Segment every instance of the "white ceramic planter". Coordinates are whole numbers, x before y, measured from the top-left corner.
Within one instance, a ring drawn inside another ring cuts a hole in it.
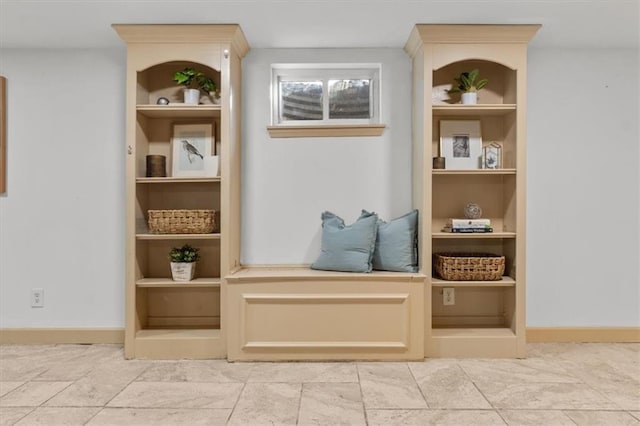
[[[477,104],[477,92],[464,92],[466,93],[462,93],[461,98],[462,104]]]
[[[174,281],[183,282],[187,282],[192,280],[195,276],[196,262],[184,263],[186,262],[170,262],[171,265],[172,277]]]
[[[197,89],[185,89],[184,92],[184,103],[187,104],[192,104],[197,105],[199,104],[200,96],[200,91]]]

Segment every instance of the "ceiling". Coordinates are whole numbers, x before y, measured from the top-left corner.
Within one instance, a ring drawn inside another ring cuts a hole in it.
[[[488,23],[510,24],[531,23],[544,25],[530,44],[535,47],[557,47],[638,48],[640,44],[639,28],[640,22],[639,0],[232,0],[133,0],[0,0],[0,48],[85,48],[123,46],[122,42],[110,27],[114,23],[239,23],[252,48],[294,48],[403,47],[414,24],[419,23]]]

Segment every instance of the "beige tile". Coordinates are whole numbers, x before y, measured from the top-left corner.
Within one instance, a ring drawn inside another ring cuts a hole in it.
[[[629,411],[630,414],[635,417],[635,418],[640,420],[640,411]]]
[[[89,345],[83,350],[76,352],[69,353],[65,358],[50,366],[48,370],[38,376],[33,380],[56,381],[74,381],[81,378],[90,372],[98,368],[104,368],[108,363],[113,361],[122,360],[123,356],[121,347],[109,345]]]
[[[443,425],[457,426],[468,425],[479,426],[506,425],[498,413],[492,410],[367,410],[367,417],[369,426],[391,426],[396,425],[400,426]]]
[[[0,397],[5,395],[9,392],[15,389],[25,383],[26,382],[18,381],[12,381],[10,382],[0,382]]]
[[[261,382],[284,383],[338,382],[346,382],[357,383],[358,379],[356,363],[310,363],[289,362],[287,363],[256,363],[247,381],[253,383]]]
[[[424,362],[414,363],[407,363],[430,408],[471,409],[488,409],[492,408],[467,375],[454,360],[430,360]]]
[[[265,424],[296,425],[302,384],[278,383],[248,383],[244,388],[229,420],[229,425],[261,425]]]
[[[362,363],[358,365],[358,370],[365,407],[369,409],[377,408],[402,409],[406,409],[427,408],[427,405],[406,363]]]
[[[183,382],[179,383],[163,382],[133,382],[107,404],[111,407],[152,408],[232,408],[236,402],[243,385],[239,383],[189,383]]]
[[[619,409],[630,411],[640,409],[640,383],[633,381],[625,381],[623,382],[614,382],[593,384],[589,385],[598,392],[616,404]]]
[[[615,403],[619,409],[628,410],[640,410],[640,382],[631,377],[631,375],[621,371],[603,360],[595,359],[587,362],[579,363],[574,363],[567,361],[560,361],[572,374],[591,387]]]
[[[460,360],[459,365],[474,382],[486,381],[493,382],[499,382],[504,384],[513,383],[579,383],[580,381],[561,366],[547,359],[537,359],[485,359],[477,360],[473,359],[465,360]]]
[[[126,361],[122,360],[118,362],[107,363],[98,367],[86,376],[78,380],[66,389],[47,402],[45,405],[50,406],[58,406],[62,407],[71,406],[79,407],[98,406],[103,406],[108,402],[144,371],[145,365],[135,361]]]
[[[631,414],[621,411],[567,411],[564,413],[578,425],[585,425],[594,426],[598,425],[607,426],[636,426],[640,425],[640,421],[632,416]]]
[[[52,407],[99,407],[103,406],[126,387],[129,381],[121,381],[117,376],[110,380],[101,383],[87,378],[80,379],[76,382],[47,402],[45,405]]]
[[[83,425],[95,415],[101,409],[95,407],[91,408],[59,407],[39,407],[15,424],[16,426],[37,425],[51,426],[52,425],[60,426]]]
[[[560,410],[550,411],[552,410],[500,410],[500,414],[509,426],[539,426],[543,425],[556,426],[575,426],[575,423]]]
[[[361,397],[360,386],[356,383],[312,383],[310,384],[303,384],[298,423],[300,425],[365,425],[364,409]]]
[[[81,353],[85,351],[90,346],[84,345],[62,344],[60,345],[0,345],[0,357],[3,361],[20,360],[27,358],[35,361],[36,360],[43,365],[52,365],[60,361]]]
[[[225,360],[212,360],[208,361],[187,361],[165,362],[157,362],[150,365],[136,380],[140,381],[163,382],[163,381],[172,382],[246,382],[253,367],[253,364],[243,363],[229,363]]]
[[[15,360],[10,360],[0,359],[0,381],[8,382],[11,381],[20,381],[25,382],[33,379],[46,371],[48,367],[27,359]]]
[[[86,424],[89,426],[111,426],[116,425],[157,426],[202,426],[225,425],[232,409],[152,409],[105,408]]]
[[[44,373],[49,369],[70,358],[85,352],[88,346],[84,345],[13,345],[7,346],[3,345],[0,349],[0,381],[27,381],[32,380]],[[51,381],[68,381],[66,380],[56,380],[52,379]]]
[[[22,418],[35,409],[32,407],[0,407],[0,426],[9,426],[13,425]]]
[[[530,356],[541,357],[553,360],[566,360],[579,363],[584,363],[592,361],[605,360],[614,363],[620,362],[626,363],[635,359],[636,363],[638,362],[638,351],[634,349],[634,346],[629,344],[603,343],[539,343],[537,344],[531,344],[527,346],[530,351]]]
[[[40,405],[70,385],[73,382],[29,382],[8,393],[0,399],[0,406],[7,407],[11,406],[16,407],[22,406],[26,407],[31,406],[38,406]]]
[[[544,383],[504,384],[483,382],[476,385],[493,406],[500,409],[584,409],[605,410],[617,408],[614,404],[585,384],[569,383]]]

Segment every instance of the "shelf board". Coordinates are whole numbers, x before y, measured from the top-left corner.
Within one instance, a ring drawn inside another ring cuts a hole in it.
[[[263,283],[267,282],[310,281],[316,282],[324,280],[337,281],[346,281],[355,282],[364,281],[368,282],[375,281],[417,281],[424,282],[425,275],[420,273],[393,272],[383,271],[373,271],[369,273],[338,272],[334,271],[314,270],[307,267],[277,266],[254,266],[252,267],[244,267],[233,273],[225,277],[229,283],[243,283],[258,282]]]
[[[516,104],[479,104],[473,105],[451,104],[444,104],[440,105],[432,105],[432,112],[434,116],[499,116],[509,114],[517,109]]]
[[[275,138],[321,137],[346,137],[369,136],[380,136],[383,132],[386,126],[382,124],[364,124],[360,125],[288,125],[267,126],[270,137]]]
[[[465,170],[443,169],[433,169],[432,171],[434,175],[516,175],[516,168],[508,168],[506,169],[483,169]]]
[[[158,234],[140,233],[136,233],[136,240],[186,240],[184,239],[193,240],[211,240],[220,239],[220,233],[202,234]]]
[[[175,177],[136,177],[136,183],[144,184],[183,183],[200,183],[221,182],[221,177],[196,177],[198,178],[191,177],[187,178]]]
[[[151,118],[212,118],[220,116],[221,106],[219,105],[196,105],[174,104],[164,105],[144,104],[136,106],[136,111],[145,116]]]
[[[514,287],[516,283],[515,280],[507,276],[503,276],[501,280],[493,281],[450,281],[436,278],[432,278],[431,281],[432,287],[500,287]]]
[[[144,278],[136,281],[136,287],[155,288],[176,288],[195,287],[216,288],[220,287],[221,282],[220,278],[198,278],[188,282],[176,282],[169,278]]]
[[[445,339],[450,338],[477,338],[481,337],[504,338],[515,338],[515,334],[510,328],[490,326],[484,327],[481,326],[477,327],[463,327],[432,328],[432,337]]]
[[[516,232],[503,232],[481,233],[461,233],[439,232],[432,232],[432,238],[437,239],[479,239],[509,239],[516,238]]]
[[[172,340],[195,339],[220,339],[220,329],[184,329],[178,328],[176,329],[149,329],[139,330],[136,334],[136,339],[147,340]]]

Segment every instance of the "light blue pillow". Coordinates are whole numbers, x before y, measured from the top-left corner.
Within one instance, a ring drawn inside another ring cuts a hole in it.
[[[378,229],[374,253],[372,262],[374,270],[381,270],[403,272],[418,272],[417,234],[418,218],[418,211],[414,210],[389,222],[378,220]],[[363,209],[362,216],[368,216],[372,214]]]
[[[321,214],[322,223],[322,232],[321,253],[318,259],[311,265],[311,269],[351,272],[372,272],[372,259],[376,238],[378,216],[374,213],[363,214],[353,225],[345,225],[343,219],[330,212],[325,212]]]

